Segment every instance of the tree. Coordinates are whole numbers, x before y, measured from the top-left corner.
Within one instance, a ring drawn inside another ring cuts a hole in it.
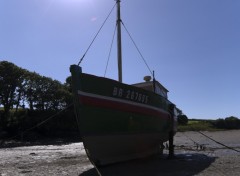
[[[178,124],[183,125],[187,125],[188,121],[188,117],[185,115],[178,115]]]
[[[37,74],[37,73],[28,71],[17,66],[12,63],[5,61],[0,61],[0,105],[5,109],[0,111],[0,125],[6,130],[11,132],[15,131],[17,133],[19,129],[30,127],[40,122],[45,119],[48,115],[52,115],[56,111],[62,110],[72,104],[71,83],[71,77],[68,77],[65,84],[47,77]],[[64,120],[61,122],[59,122],[60,126],[65,127],[66,125],[66,116],[73,120],[73,109],[68,109],[67,113],[62,115]],[[21,106],[23,110],[19,110]],[[51,123],[55,125],[55,121]],[[25,108],[30,110],[24,110]],[[68,118],[67,122],[69,122]]]
[[[65,84],[64,84],[69,92],[73,91],[72,90],[72,77],[70,76],[66,78]]]
[[[226,129],[240,129],[240,121],[237,117],[231,116],[229,117],[224,118],[226,119],[217,119],[214,124],[217,128]]]
[[[24,91],[25,91],[24,96],[25,94],[25,98],[29,106],[29,108],[32,112],[34,109],[34,105],[35,105],[38,98],[37,97],[36,90],[37,92],[38,84],[39,79],[40,81],[41,76],[38,74],[34,72],[28,72],[26,75],[26,83]]]
[[[20,105],[23,108],[25,108],[25,95],[27,83],[27,76],[29,72],[27,70],[18,68],[20,69],[20,77],[18,87],[16,89],[16,99],[14,105],[15,103],[15,112],[17,112]],[[22,103],[22,105],[19,104]]]
[[[227,129],[239,129],[240,127],[240,121],[237,117],[231,116],[226,118],[225,119],[225,125]]]
[[[10,110],[16,102],[17,100],[19,103],[18,97],[21,92],[21,90],[23,79],[23,70],[15,65],[11,63],[6,61],[4,61],[0,62],[0,103],[3,105],[5,114],[8,114]]]

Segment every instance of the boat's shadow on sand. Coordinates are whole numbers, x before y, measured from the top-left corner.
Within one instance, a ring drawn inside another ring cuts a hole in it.
[[[206,155],[202,154],[196,154],[192,153],[190,154],[178,154],[175,159],[167,159],[166,157],[160,158],[151,158],[131,161],[112,165],[108,166],[100,167],[99,170],[102,176],[155,176],[159,175],[164,176],[174,176],[172,175],[181,176],[188,176],[195,175],[201,172],[206,169],[215,161],[216,157],[210,157]],[[98,176],[97,170],[93,168],[80,174],[79,176]]]

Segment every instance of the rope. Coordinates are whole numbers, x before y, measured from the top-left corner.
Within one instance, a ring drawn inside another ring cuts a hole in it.
[[[199,131],[195,131],[198,133],[215,142],[216,143],[229,149],[240,153],[240,151],[226,145],[217,141],[203,133]],[[204,147],[204,146],[198,143],[186,135],[185,134],[183,135],[189,139],[198,146],[202,147],[203,149]],[[181,119],[177,118],[180,120],[183,120]]]
[[[197,142],[188,136],[184,134],[183,133],[184,136],[194,143],[197,147],[197,150],[199,146],[200,148],[200,149],[204,150],[205,148],[205,146],[204,145]]]
[[[209,139],[220,145],[221,145],[229,149],[240,153],[240,151],[226,145],[222,143],[217,141],[210,137],[199,131],[196,131],[199,133]]]
[[[18,136],[22,135],[27,132],[33,130],[33,129],[38,127],[50,120],[56,116],[60,114],[64,111],[73,106],[73,104],[70,104],[69,106],[53,115],[43,121],[32,127],[26,130],[21,133],[11,137],[2,141],[1,142],[0,144],[2,145],[4,142],[15,138]]]
[[[136,44],[129,32],[123,22],[121,20],[121,22],[123,26],[130,38],[134,45],[141,57],[148,69],[152,76],[153,76],[153,74],[151,70],[143,56]]]
[[[99,33],[103,27],[109,17],[116,5],[116,2],[110,12],[106,18],[98,31],[90,44],[87,49],[78,63],[78,65],[80,65],[88,51],[92,45]]]
[[[117,25],[117,23],[114,30],[114,32],[111,44],[110,49],[108,56],[108,58],[105,70],[104,77],[105,77],[107,70],[110,57],[112,49],[113,43],[115,36]]]

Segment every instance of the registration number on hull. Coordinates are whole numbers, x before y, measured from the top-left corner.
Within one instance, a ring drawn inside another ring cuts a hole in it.
[[[121,98],[129,100],[132,100],[138,102],[147,104],[149,100],[149,96],[145,94],[135,91],[127,89],[128,90],[126,90],[122,88],[114,87],[113,90],[112,95],[115,97]]]

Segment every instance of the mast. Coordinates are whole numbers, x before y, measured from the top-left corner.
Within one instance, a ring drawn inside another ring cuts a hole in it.
[[[117,48],[118,52],[117,50],[118,54],[118,74],[119,82],[122,82],[122,53],[121,38],[121,22],[120,7],[120,0],[116,0],[117,2]]]

